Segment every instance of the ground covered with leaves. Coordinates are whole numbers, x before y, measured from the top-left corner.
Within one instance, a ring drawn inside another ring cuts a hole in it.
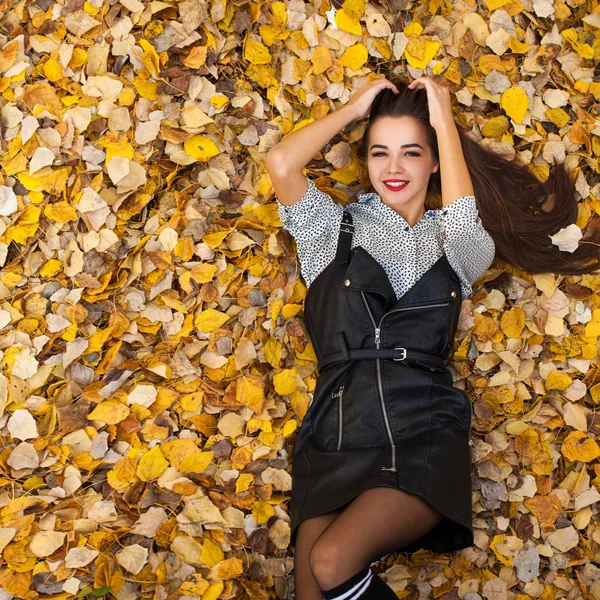
[[[519,156],[543,181],[554,156],[566,161],[575,174],[580,199],[578,221],[554,240],[568,252],[576,248],[582,229],[600,227],[598,76],[594,69],[600,55],[600,10],[596,1],[500,0],[415,3],[399,0],[390,3],[266,2],[182,0],[0,0],[0,431],[0,600],[110,596],[120,599],[293,598],[289,510],[292,448],[316,382],[316,358],[302,321],[305,286],[300,277],[292,238],[282,229],[264,160],[267,151],[287,133],[347,102],[351,94],[384,66],[407,76],[442,75],[452,86],[457,119],[485,145]],[[529,275],[497,260],[463,305],[452,367],[457,386],[467,389],[473,400],[473,476],[474,546],[453,555],[391,555],[374,567],[402,598],[600,598],[600,526],[598,507],[600,483],[598,345],[600,330],[600,276]],[[347,203],[366,181],[355,154],[365,123],[356,123],[310,164],[309,175],[339,202]]]

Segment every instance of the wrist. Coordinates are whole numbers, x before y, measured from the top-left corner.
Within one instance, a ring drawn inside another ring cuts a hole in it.
[[[445,132],[449,131],[456,130],[456,124],[452,117],[447,117],[437,124],[433,126],[433,127],[436,132]]]
[[[339,108],[336,112],[338,111],[346,116],[347,122],[349,123],[353,121],[358,120],[360,116],[355,106],[349,103]]]

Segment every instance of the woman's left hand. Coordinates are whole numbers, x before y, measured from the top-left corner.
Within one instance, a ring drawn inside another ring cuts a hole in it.
[[[407,86],[410,89],[417,89],[422,88],[426,89],[430,120],[430,124],[435,129],[450,124],[454,124],[452,113],[450,93],[449,88],[435,82],[429,77],[422,76],[416,79]]]

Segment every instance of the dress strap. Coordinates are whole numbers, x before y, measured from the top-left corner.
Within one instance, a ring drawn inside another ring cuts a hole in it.
[[[344,263],[348,262],[352,245],[352,239],[354,231],[354,226],[351,213],[347,211],[344,211],[340,226],[339,233],[336,256],[334,260],[335,263]]]

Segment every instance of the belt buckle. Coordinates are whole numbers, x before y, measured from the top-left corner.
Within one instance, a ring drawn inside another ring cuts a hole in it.
[[[393,360],[398,361],[404,360],[406,358],[407,350],[404,348],[399,347],[395,347],[394,350],[397,350],[402,351],[403,354],[402,354],[401,358],[398,358],[394,357]]]

